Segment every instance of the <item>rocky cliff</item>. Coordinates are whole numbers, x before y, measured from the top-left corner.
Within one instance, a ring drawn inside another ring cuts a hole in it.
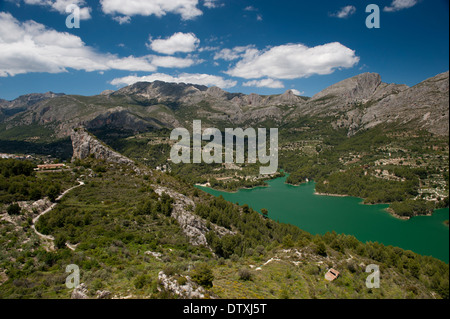
[[[99,141],[83,129],[77,129],[72,132],[71,136],[73,148],[73,159],[83,159],[87,158],[92,155],[97,159],[104,160],[108,162],[119,164],[133,164],[133,161],[118,153],[114,151],[110,148]]]

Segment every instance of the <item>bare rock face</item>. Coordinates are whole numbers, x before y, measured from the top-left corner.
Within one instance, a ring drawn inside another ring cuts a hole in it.
[[[88,291],[87,286],[83,283],[82,282],[79,286],[74,289],[71,295],[71,299],[89,299],[88,295]]]
[[[317,94],[311,99],[311,103],[312,102],[323,99],[327,97],[332,97],[338,99],[342,102],[346,103],[350,102],[365,101],[369,100],[382,82],[381,81],[381,75],[374,73],[365,73],[345,80],[333,85]]]
[[[163,289],[177,295],[183,299],[204,299],[206,292],[204,289],[193,282],[190,277],[186,276],[182,276],[185,280],[185,284],[180,284],[175,278],[168,276],[162,271],[158,275],[158,279]],[[161,287],[157,289],[161,291]]]
[[[370,128],[382,123],[396,122],[405,123],[414,121],[416,127],[440,135],[449,135],[449,72],[445,72],[427,80],[413,87],[395,94],[389,95],[367,109],[361,119],[362,125],[366,128]]]
[[[407,124],[417,129],[423,129],[439,135],[449,135],[449,126],[448,122],[449,116],[449,72],[445,72],[425,81],[411,88],[405,85],[390,84],[382,83],[380,75],[369,73],[362,74],[335,84],[319,93],[306,103],[306,107],[301,107],[296,111],[296,115],[340,116],[333,125],[336,128],[347,128],[349,137],[362,130],[369,129],[384,123],[392,123]]]
[[[118,153],[114,151],[110,148],[99,141],[83,129],[78,129],[73,131],[71,135],[73,150],[73,159],[83,159],[87,158],[92,155],[97,159],[104,160],[108,162],[119,164],[134,164],[133,161]]]
[[[210,87],[206,92],[207,95],[218,98],[224,98],[227,92],[226,92],[220,88],[213,86],[215,87]]]
[[[207,222],[203,219],[192,212],[187,210],[188,207],[195,209],[195,204],[191,199],[168,188],[160,187],[155,186],[155,192],[161,196],[164,192],[171,197],[174,201],[172,214],[171,216],[177,220],[184,234],[188,237],[191,244],[197,246],[202,246],[209,247],[205,235],[211,230],[206,227]],[[232,234],[234,233],[222,227],[213,224],[214,230],[219,236],[223,236],[227,234]]]
[[[106,290],[102,291],[103,290],[98,290],[96,293],[97,300],[98,299],[109,299],[111,296],[111,292]]]

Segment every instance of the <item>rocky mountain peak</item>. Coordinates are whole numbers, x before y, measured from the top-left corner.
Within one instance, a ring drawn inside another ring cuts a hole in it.
[[[206,94],[213,97],[223,97],[228,93],[226,92],[220,88],[215,86],[214,86],[207,89]]]
[[[286,92],[276,98],[276,101],[279,103],[295,104],[303,101],[302,100],[302,99],[296,95],[294,93],[292,90],[287,90]]]
[[[157,99],[161,101],[168,100],[176,101],[181,100],[185,98],[189,95],[196,94],[199,92],[204,92],[208,90],[208,87],[199,85],[192,84],[178,83],[169,83],[161,81],[156,81],[152,82],[138,82],[129,86],[123,88],[115,92],[114,95],[124,95],[129,96],[136,95],[144,98],[151,99]]]
[[[328,96],[336,97],[347,100],[347,102],[357,102],[367,100],[371,97],[382,82],[380,74],[374,73],[365,73],[358,75],[340,82],[331,86],[317,94],[311,100],[317,100],[322,99]]]

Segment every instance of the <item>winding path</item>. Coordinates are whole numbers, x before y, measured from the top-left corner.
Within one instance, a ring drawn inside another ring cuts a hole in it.
[[[80,184],[68,189],[62,193],[59,197],[56,198],[56,202],[54,203],[49,207],[37,216],[32,220],[32,226],[31,226],[35,233],[41,238],[48,241],[52,242],[54,241],[54,237],[49,235],[45,235],[41,233],[36,230],[35,226],[39,219],[39,218],[53,210],[57,205],[57,202],[61,200],[66,194],[75,189],[86,184],[82,180],[78,180],[79,183]],[[73,251],[73,247],[68,247],[71,248]],[[52,245],[53,247],[53,242]]]

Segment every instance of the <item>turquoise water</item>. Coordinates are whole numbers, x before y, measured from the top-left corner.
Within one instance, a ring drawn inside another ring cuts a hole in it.
[[[244,189],[234,193],[223,192],[204,187],[197,187],[200,189],[215,196],[222,196],[228,201],[242,205],[247,204],[259,212],[263,208],[269,209],[269,217],[280,222],[292,224],[312,234],[323,234],[333,231],[354,236],[362,242],[372,241],[394,246],[413,251],[422,255],[429,255],[449,263],[449,227],[444,225],[444,221],[449,219],[449,208],[437,210],[432,216],[423,216],[415,217],[409,220],[401,220],[392,216],[385,211],[388,205],[362,205],[362,199],[351,197],[337,197],[314,195],[316,183],[312,182],[298,186],[289,185],[285,183],[287,176],[269,181],[269,187],[262,187],[251,189]]]

